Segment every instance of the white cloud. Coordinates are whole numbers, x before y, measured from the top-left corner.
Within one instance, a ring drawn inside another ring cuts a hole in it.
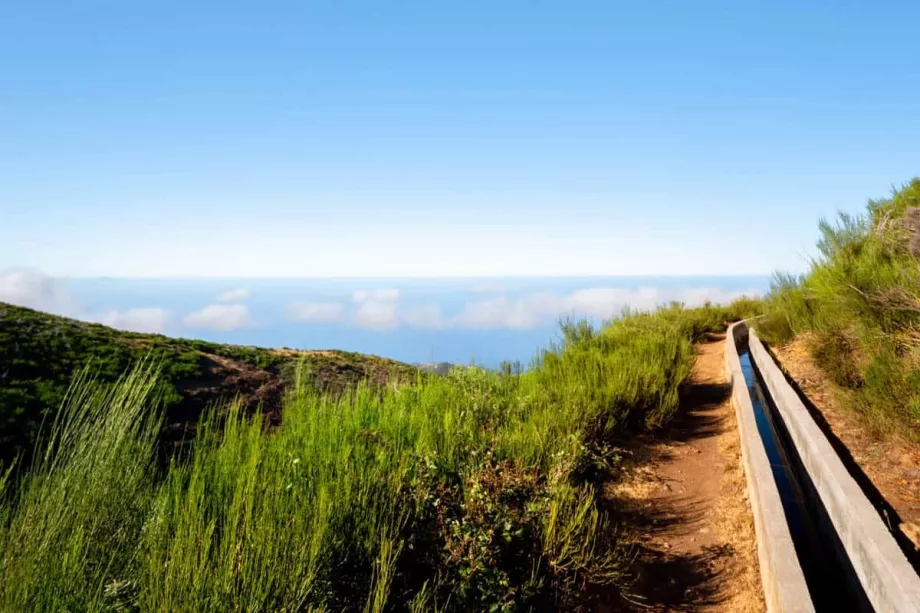
[[[96,322],[114,328],[130,331],[148,333],[162,333],[167,327],[169,320],[169,312],[161,308],[150,307],[122,310],[112,309],[93,315],[84,316],[86,320]]]
[[[431,304],[407,309],[400,317],[401,321],[412,327],[426,329],[438,329],[443,328],[446,324],[442,315],[440,307],[436,304]]]
[[[392,289],[366,290],[361,290],[353,292],[353,298],[354,302],[360,303],[369,301],[394,302],[398,300],[400,296],[400,291],[394,288]]]
[[[185,317],[184,322],[187,326],[198,328],[206,328],[218,331],[232,331],[251,326],[253,322],[250,312],[247,306],[239,304],[212,304]]]
[[[289,304],[286,308],[286,319],[293,321],[330,322],[342,321],[343,316],[343,304],[332,302],[298,302]]]
[[[576,291],[564,298],[565,312],[578,316],[582,315],[602,319],[608,319],[617,315],[626,307],[634,310],[647,311],[672,302],[680,302],[689,307],[699,306],[707,301],[717,304],[726,304],[742,296],[756,296],[761,293],[755,289],[743,291],[729,291],[719,288],[702,287],[667,290],[651,287],[643,287],[634,289],[614,288],[592,288]]]
[[[14,270],[4,273],[0,273],[0,301],[62,315],[72,315],[76,310],[76,302],[60,279],[53,278],[36,271],[24,270]]]
[[[453,320],[454,325],[476,329],[515,327],[509,323],[515,308],[514,304],[506,298],[498,298],[496,299],[471,302],[466,304],[462,313]]]
[[[361,304],[355,316],[355,323],[359,326],[381,331],[388,330],[395,328],[398,324],[397,301],[366,300]]]
[[[504,297],[467,303],[464,309],[453,321],[455,326],[479,329],[510,328],[508,329],[529,329],[537,326],[548,317],[557,316],[563,310],[563,301],[552,293],[534,293],[515,300]]]
[[[682,302],[691,307],[710,301],[717,304],[729,302],[743,295],[758,296],[759,290],[736,291],[715,287],[666,288],[646,287],[633,288],[589,287],[565,294],[537,292],[515,297],[504,292],[505,288],[495,284],[485,284],[472,290],[481,295],[461,307],[459,313],[444,313],[439,304],[407,305],[402,303],[400,291],[396,288],[355,291],[351,297],[353,302],[314,301],[294,302],[287,305],[284,316],[290,321],[321,322],[346,322],[372,330],[387,331],[402,325],[425,330],[461,329],[533,329],[566,315],[604,319],[618,316],[625,306],[638,310],[649,310],[672,301]],[[15,270],[0,274],[0,301],[97,322],[116,328],[140,332],[162,333],[171,323],[171,314],[165,309],[154,307],[122,309],[103,309],[93,312],[83,311],[68,291],[65,282],[36,271]],[[254,325],[252,313],[246,305],[238,303],[214,303],[188,315],[183,320],[188,327],[225,331],[235,330]],[[241,287],[224,292],[216,298],[220,301],[243,300],[251,295],[249,289]]]
[[[634,310],[647,311],[673,301],[681,302],[689,307],[701,305],[708,300],[717,304],[727,303],[743,295],[752,296],[760,295],[757,290],[729,291],[718,288],[691,288],[668,291],[650,287],[632,289],[603,287],[580,289],[562,297],[551,293],[532,293],[516,299],[511,299],[505,296],[467,303],[461,313],[446,324],[454,327],[478,329],[531,329],[565,315],[603,319],[608,319],[619,315],[626,306]],[[407,318],[405,322],[414,325]]]
[[[601,319],[608,319],[619,314],[625,306],[638,310],[650,310],[662,303],[662,296],[659,290],[652,288],[627,289],[623,288],[605,288],[601,287],[580,290],[573,292],[564,298],[565,313]]]
[[[251,298],[251,291],[249,288],[241,287],[222,292],[215,298],[219,302],[237,302]]]
[[[40,272],[25,270],[16,270],[0,275],[0,301],[41,310],[56,314],[69,316],[86,321],[94,322],[122,330],[150,333],[162,333],[169,323],[169,312],[162,308],[150,307],[121,310],[117,309],[108,309],[97,312],[84,312],[68,290],[62,280],[48,276]]]
[[[363,290],[355,291],[352,296],[353,301],[358,304],[357,310],[354,316],[354,323],[359,326],[375,330],[382,331],[394,329],[399,324],[399,305],[400,291],[394,288],[389,289]]]
[[[750,289],[743,291],[729,291],[719,288],[692,288],[680,291],[675,299],[685,304],[689,307],[702,305],[704,302],[709,301],[715,304],[726,304],[743,296],[752,297],[757,297],[761,295],[760,290],[754,289]]]

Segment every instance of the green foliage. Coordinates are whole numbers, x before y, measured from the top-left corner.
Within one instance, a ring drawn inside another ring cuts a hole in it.
[[[43,420],[52,421],[64,398],[73,373],[89,364],[98,382],[113,383],[127,370],[147,358],[161,364],[161,374],[154,386],[166,405],[176,404],[182,398],[175,386],[175,382],[200,376],[199,354],[178,342],[162,336],[124,333],[102,326],[52,316],[27,309],[0,303],[0,451],[0,462],[32,449]]]
[[[5,611],[75,611],[102,610],[111,598],[121,598],[133,583],[137,570],[134,548],[140,539],[155,495],[152,486],[153,447],[159,425],[145,403],[154,400],[156,373],[142,366],[116,385],[103,387],[81,376],[76,383],[55,422],[33,467],[14,487],[3,491],[0,515],[0,608]]]
[[[866,213],[859,216],[841,214],[836,223],[820,222],[819,258],[813,262],[808,273],[799,278],[777,274],[766,304],[767,317],[756,325],[758,330],[769,342],[781,343],[804,333],[808,333],[809,345],[816,362],[844,392],[846,403],[866,416],[868,423],[880,433],[896,430],[916,436],[920,433],[920,269],[920,263],[910,246],[920,229],[908,224],[907,211],[920,206],[920,179],[914,179],[887,199],[869,202]]]
[[[475,368],[455,369],[443,377],[419,378],[415,384],[377,388],[362,383],[351,394],[332,396],[320,393],[303,370],[286,401],[282,426],[270,429],[235,406],[207,414],[188,457],[174,460],[162,475],[153,471],[156,428],[150,407],[156,386],[154,372],[137,372],[115,386],[83,380],[74,387],[41,458],[21,480],[7,485],[0,501],[0,610],[177,611],[368,611],[577,609],[585,605],[584,588],[621,582],[626,560],[586,466],[612,466],[616,460],[609,443],[633,426],[656,427],[676,410],[678,390],[691,370],[694,339],[720,326],[733,313],[719,306],[690,311],[675,305],[654,314],[629,314],[597,330],[579,324],[526,371],[490,372]]]
[[[174,409],[180,414],[184,404],[183,386],[205,379],[203,356],[219,356],[282,377],[292,378],[296,365],[301,358],[294,352],[280,352],[262,348],[219,344],[196,340],[174,339],[159,335],[131,333],[0,303],[0,466],[18,456],[30,457],[42,424],[53,421],[63,401],[73,374],[86,366],[90,367],[98,384],[113,384],[127,371],[145,360],[158,365],[159,376],[152,386],[168,414]],[[326,389],[339,391],[367,377],[380,384],[390,376],[407,379],[415,374],[415,369],[397,362],[354,353],[330,351],[304,357],[315,374],[317,383]]]

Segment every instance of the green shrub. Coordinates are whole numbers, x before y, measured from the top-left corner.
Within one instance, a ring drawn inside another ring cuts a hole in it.
[[[819,256],[814,260],[808,273],[799,278],[777,274],[765,305],[766,317],[755,324],[759,333],[769,342],[780,343],[809,332],[809,347],[817,363],[843,391],[845,403],[868,417],[870,426],[881,433],[897,431],[912,436],[920,434],[920,320],[920,261],[911,249],[920,234],[920,227],[912,227],[907,218],[908,212],[920,206],[920,179],[914,179],[887,199],[869,202],[866,212],[858,216],[841,214],[835,224],[824,221],[820,223]]]

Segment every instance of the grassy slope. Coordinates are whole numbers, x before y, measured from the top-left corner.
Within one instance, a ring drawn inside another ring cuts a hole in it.
[[[784,274],[777,277],[767,304],[768,317],[757,326],[766,339],[778,344],[799,335],[804,335],[816,364],[826,372],[841,391],[843,405],[861,413],[870,429],[880,434],[902,434],[920,440],[920,208],[920,179],[914,179],[886,199],[870,202],[862,216],[841,215],[836,224],[821,222],[820,256],[813,262],[810,271],[799,279]]]
[[[223,402],[239,394],[249,410],[258,406],[270,413],[280,410],[282,388],[290,381],[299,360],[304,359],[313,372],[315,382],[325,390],[336,392],[367,378],[379,384],[390,376],[411,377],[416,373],[412,367],[391,360],[342,351],[297,352],[228,345],[126,332],[0,303],[0,462],[32,448],[43,418],[54,414],[61,404],[69,384],[76,373],[86,366],[101,383],[113,383],[134,365],[148,358],[162,370],[151,395],[162,400],[167,420],[177,426],[188,421],[194,421],[207,404]]]
[[[80,384],[32,470],[0,495],[0,610],[285,611],[570,610],[590,606],[593,593],[622,585],[627,552],[620,550],[606,508],[597,503],[597,480],[616,465],[615,441],[633,428],[654,428],[670,419],[694,358],[692,344],[700,335],[757,307],[744,302],[735,309],[665,309],[655,314],[627,316],[598,331],[584,325],[564,326],[564,343],[545,352],[533,369],[519,374],[465,369],[410,385],[372,390],[365,386],[339,397],[317,394],[304,376],[285,402],[282,426],[270,430],[232,409],[224,418],[206,416],[189,457],[163,471],[153,462],[156,435],[146,401],[152,383],[142,371],[104,395]]]

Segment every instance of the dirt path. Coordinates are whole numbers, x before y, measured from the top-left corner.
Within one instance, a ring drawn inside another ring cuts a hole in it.
[[[638,610],[763,612],[764,607],[757,563],[754,531],[741,464],[739,438],[724,372],[724,335],[719,335],[698,346],[698,356],[689,385],[682,397],[680,411],[669,430],[642,438],[629,450],[624,477],[609,487],[607,494],[615,499],[624,520],[628,537],[636,546],[634,601]]]

